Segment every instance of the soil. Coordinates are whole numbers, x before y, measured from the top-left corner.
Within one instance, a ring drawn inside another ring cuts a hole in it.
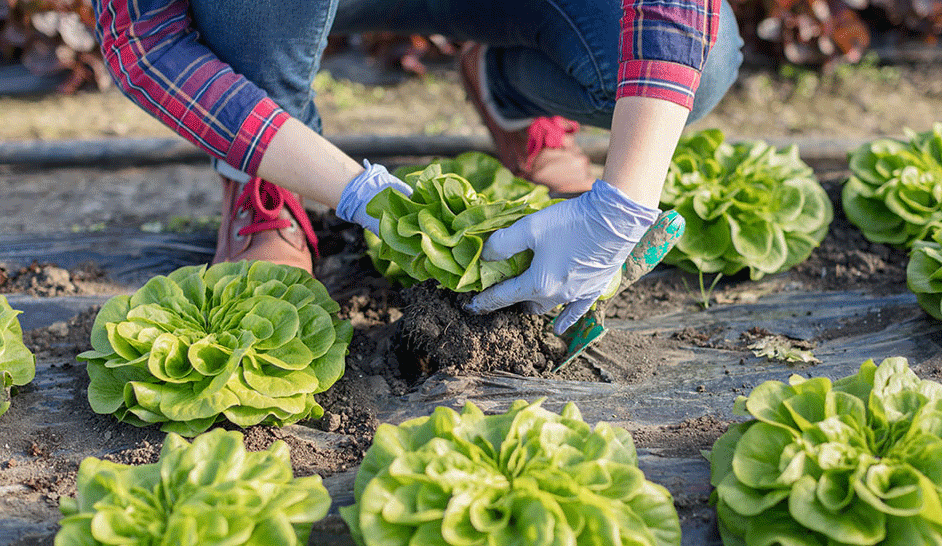
[[[340,315],[355,327],[344,377],[317,398],[326,411],[321,419],[281,428],[258,426],[243,430],[247,449],[264,449],[279,439],[288,443],[296,475],[322,475],[337,504],[352,503],[352,479],[379,423],[427,414],[435,403],[458,406],[471,398],[487,411],[501,411],[511,399],[549,396],[554,409],[564,396],[575,400],[589,420],[608,420],[632,431],[646,475],[671,490],[685,526],[684,545],[717,544],[708,502],[708,466],[701,456],[735,419],[728,411],[732,400],[769,376],[782,380],[792,373],[846,374],[859,352],[911,348],[912,366],[921,376],[942,379],[942,347],[933,341],[939,333],[907,297],[904,251],[866,241],[835,206],[835,219],[823,244],[793,271],[754,282],[742,275],[721,278],[711,293],[701,295],[699,277],[662,265],[623,292],[609,306],[606,335],[578,359],[554,373],[565,347],[549,331],[548,319],[511,310],[475,318],[460,310],[466,295],[450,295],[426,283],[403,291],[378,275],[370,264],[359,229],[316,207],[308,211],[321,246],[314,273],[341,305]],[[0,291],[26,304],[71,302],[55,321],[26,331],[23,338],[37,356],[37,380],[16,392],[11,408],[0,420],[0,544],[51,544],[58,522],[58,498],[75,494],[75,473],[83,457],[96,456],[131,465],[157,461],[164,435],[154,428],[136,428],[92,412],[84,398],[88,377],[75,355],[89,348],[89,334],[96,312],[106,297],[131,291],[152,275],[210,259],[214,232],[201,220],[217,207],[214,178],[208,168],[176,165],[131,169],[0,169],[0,193],[11,196],[0,208]],[[854,84],[818,79],[816,100],[804,100],[799,79],[762,71],[745,73],[725,103],[698,126],[718,126],[733,135],[803,136],[804,114],[817,116],[818,128],[836,138],[898,133],[903,125],[922,130],[942,107],[942,90],[917,93],[918,87],[942,81],[903,67],[898,77],[878,71],[858,73]],[[0,138],[67,137],[162,134],[108,93],[96,96],[0,98]],[[451,131],[456,119],[466,119],[462,131],[483,131],[458,94],[453,76],[441,71],[435,80],[366,88],[395,123],[381,124],[407,133],[436,132],[432,120],[443,119],[437,131]],[[323,94],[328,130],[350,133],[369,131],[356,104],[342,106],[351,89],[331,81]],[[829,157],[810,163],[836,205],[848,169],[844,157]],[[773,342],[840,361],[789,363],[758,356],[752,347]],[[311,543],[350,543],[334,513],[316,526]],[[15,113],[58,105],[76,115],[68,126]],[[775,302],[790,295],[806,296],[807,306],[778,310]],[[181,235],[165,231],[183,212],[193,230]],[[54,203],[63,211],[37,224],[40,203]],[[881,105],[899,96],[908,106],[886,113]],[[893,337],[899,324],[909,325],[919,336]],[[426,98],[421,103],[395,101],[411,92]],[[157,234],[139,228],[156,222],[165,229]],[[808,314],[817,322],[789,326]]]
[[[525,314],[519,305],[484,315],[470,315],[462,309],[470,300],[473,294],[442,290],[435,281],[429,280],[402,291],[406,305],[396,333],[394,350],[398,360],[400,373],[413,380],[421,379],[439,371],[453,375],[477,374],[496,371],[506,371],[524,376],[537,376],[550,373],[563,359],[567,348],[560,338],[552,334],[550,318]]]
[[[644,448],[650,451],[656,451],[672,457],[684,457],[693,458],[700,454],[702,450],[709,450],[713,444],[728,428],[732,422],[712,415],[706,415],[691,419],[687,419],[679,423],[657,426],[639,427],[630,429],[637,448]]]
[[[95,263],[88,263],[68,270],[49,263],[41,263],[35,261],[31,264],[16,270],[9,270],[0,264],[0,293],[23,293],[35,296],[57,296],[73,294],[95,294],[112,288],[107,279],[107,273]]]

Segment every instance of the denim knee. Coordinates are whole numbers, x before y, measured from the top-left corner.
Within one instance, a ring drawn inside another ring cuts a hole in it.
[[[728,0],[722,0],[719,25],[716,42],[708,55],[707,60],[701,74],[701,81],[694,98],[692,109],[687,120],[688,125],[700,119],[710,112],[722,99],[736,80],[738,76],[738,72],[743,60],[741,49],[744,43],[738,29],[736,19]]]
[[[337,0],[285,0],[276,2],[252,0],[228,0],[224,2],[205,0],[192,0],[190,4],[195,28],[200,32],[202,41],[223,61],[262,89],[280,106],[294,117],[320,132],[320,119],[314,106],[311,84],[318,69],[337,6]]]

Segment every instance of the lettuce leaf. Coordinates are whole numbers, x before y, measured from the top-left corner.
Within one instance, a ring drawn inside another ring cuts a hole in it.
[[[824,190],[815,178],[812,169],[800,159],[796,146],[780,151],[763,142],[728,144],[720,130],[712,129],[683,137],[677,146],[667,177],[661,200],[661,209],[676,209],[686,221],[687,230],[664,261],[692,272],[734,274],[747,267],[753,280],[790,269],[805,260],[824,238],[833,216],[833,207]]]
[[[915,241],[910,252],[906,271],[908,288],[914,293],[920,306],[931,316],[938,320],[942,320],[942,230],[938,230],[933,233],[931,241]]]
[[[406,286],[431,278],[436,279],[445,287],[458,292],[479,291],[506,278],[520,274],[528,267],[532,253],[526,251],[500,262],[481,262],[480,252],[489,235],[526,215],[546,207],[557,201],[549,199],[548,189],[514,176],[493,157],[477,152],[469,152],[452,159],[442,159],[425,166],[402,166],[394,172],[415,190],[410,198],[395,190],[384,190],[369,203],[367,212],[380,220],[380,236],[364,231],[370,257],[376,269],[387,278]]]
[[[849,220],[860,229],[868,240],[908,249],[918,241],[930,240],[933,233],[942,227],[942,123],[936,123],[932,130],[916,133],[907,129],[908,141],[889,139],[879,139],[860,147],[848,156],[851,173],[842,190],[843,209]]]

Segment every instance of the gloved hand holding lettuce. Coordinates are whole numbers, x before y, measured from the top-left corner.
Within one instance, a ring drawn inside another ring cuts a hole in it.
[[[487,289],[473,299],[467,310],[476,313],[485,313],[519,302],[525,302],[533,313],[544,313],[561,304],[567,305],[555,321],[555,332],[560,335],[580,318],[603,292],[624,263],[633,247],[656,218],[660,211],[638,204],[618,189],[602,180],[597,180],[590,191],[579,196],[556,204],[521,219],[512,225],[494,233],[485,244],[481,255],[484,260],[501,260],[527,249],[533,250],[534,254],[530,267],[522,274]]]

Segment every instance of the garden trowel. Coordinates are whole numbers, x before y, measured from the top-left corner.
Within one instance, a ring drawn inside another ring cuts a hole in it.
[[[567,356],[553,371],[557,371],[569,363],[581,354],[592,344],[600,339],[606,332],[604,321],[606,310],[615,296],[653,269],[661,261],[682,235],[685,225],[683,217],[673,209],[661,213],[635,246],[620,272],[620,278],[616,276],[609,288],[593,305],[594,306],[561,336],[567,344]]]

